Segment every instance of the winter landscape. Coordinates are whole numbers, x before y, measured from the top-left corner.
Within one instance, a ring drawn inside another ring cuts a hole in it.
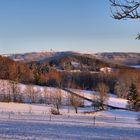
[[[140,33],[138,33],[140,14],[140,0],[85,0],[1,0],[0,3],[0,91],[0,140],[140,140],[140,49],[139,47]]]
[[[120,108],[124,108],[124,110],[120,109],[111,109],[104,111],[95,111],[94,105],[93,107],[90,101],[84,100],[84,107],[78,107],[78,113],[75,113],[74,106],[68,106],[67,103],[68,97],[70,93],[65,91],[61,91],[63,101],[63,105],[61,105],[60,110],[60,115],[51,114],[51,110],[54,104],[41,104],[5,103],[0,102],[0,139],[7,139],[5,140],[14,139],[12,140],[19,139],[35,140],[42,139],[40,140],[55,139],[70,139],[75,140],[79,139],[83,140],[88,139],[90,140],[95,139],[108,139],[117,139],[121,140],[125,138],[126,139],[131,139],[138,140],[140,136],[139,130],[140,126],[138,119],[138,114],[140,113],[126,110],[127,102],[125,99],[120,99],[115,96],[110,94],[109,96],[108,104],[114,107]],[[43,92],[44,90],[51,94],[55,94],[60,89],[52,88],[48,88],[50,87],[45,88],[40,86],[33,86],[34,89],[42,92],[43,99],[45,96],[45,92],[43,96]],[[93,99],[92,95],[93,91],[92,91],[68,89],[80,95],[89,99]],[[19,84],[23,96],[26,96],[24,92],[27,85]],[[1,83],[7,83],[7,81],[1,81]],[[94,90],[94,95],[98,96],[97,95]],[[23,98],[26,100],[28,96]],[[36,98],[36,101],[40,97]]]
[[[53,139],[60,140],[60,139],[64,140],[69,139],[76,140],[78,139],[83,140],[88,139],[86,140],[91,140],[95,139],[100,140],[106,139],[105,140],[113,139],[118,140],[128,139],[127,140],[135,139],[133,140],[138,140],[140,136],[139,124],[136,120],[137,115],[138,114],[130,111],[119,110],[115,110],[103,111],[91,114],[86,114],[82,112],[88,109],[79,108],[79,113],[75,114],[71,109],[69,114],[66,107],[60,110],[63,115],[56,116],[58,115],[52,115],[50,120],[49,107],[42,105],[35,105],[10,103],[1,103],[0,106],[1,115],[0,120],[0,139],[13,140],[19,139],[32,140],[39,140],[37,139],[46,140]],[[94,117],[97,118],[94,123]],[[10,117],[8,116],[10,112]]]

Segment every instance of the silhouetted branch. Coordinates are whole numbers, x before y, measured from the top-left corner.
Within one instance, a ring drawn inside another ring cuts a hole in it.
[[[111,4],[111,6],[114,8],[111,8],[112,15],[114,19],[119,19],[117,20],[124,19],[128,19],[126,18],[135,19],[139,19],[140,17],[139,9],[140,7],[140,0],[110,0]]]
[[[109,0],[111,3],[112,8],[111,9],[112,17],[115,19],[121,20],[122,19],[140,19],[140,11],[139,13],[140,9],[139,10],[140,6],[140,0]],[[139,32],[136,38],[136,39],[140,40],[140,35]]]
[[[138,33],[136,39],[139,40],[140,40],[140,33]]]

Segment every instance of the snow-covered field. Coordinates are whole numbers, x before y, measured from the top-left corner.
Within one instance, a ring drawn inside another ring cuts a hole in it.
[[[95,140],[136,140],[140,140],[140,124],[138,124],[137,120],[138,113],[125,110],[111,110],[93,113],[86,113],[93,111],[93,108],[88,106],[93,102],[85,100],[84,103],[87,106],[83,108],[78,108],[78,114],[74,114],[75,110],[71,107],[69,108],[63,104],[63,109],[62,107],[60,111],[61,115],[51,115],[50,113],[51,105],[28,104],[8,103],[0,103],[0,140]],[[109,99],[106,104],[116,107],[126,109],[127,100],[118,98],[115,95],[109,94]],[[36,97],[40,97],[44,98],[45,96],[44,90],[46,89],[48,94],[53,94],[59,91],[60,89],[49,87],[44,87],[32,85],[33,89],[40,95]],[[99,94],[94,91],[91,91],[72,89],[67,89],[81,96],[91,100]],[[23,94],[26,98],[26,89],[27,85],[22,84],[18,84],[20,90],[20,94]],[[5,85],[7,81],[3,80],[0,80],[2,86],[0,92],[1,93],[7,89]],[[62,98],[67,99],[70,92],[63,90],[61,90]]]
[[[117,107],[122,109],[126,109],[127,105],[127,100],[126,99],[118,98],[116,98],[118,97],[112,94],[109,94],[109,98],[106,104],[111,105],[109,106]],[[77,94],[92,100],[94,99],[94,96],[98,96],[98,93],[94,91],[83,90],[73,89],[68,89],[70,90],[76,93],[77,93]]]
[[[62,115],[56,116],[50,116],[49,110],[50,108],[49,106],[41,105],[18,104],[14,103],[0,103],[0,140],[113,140],[139,140],[140,136],[140,126],[136,120],[138,113],[128,111],[120,110],[112,110],[99,112],[92,114],[88,114],[82,113],[88,109],[80,108],[79,111],[80,113],[77,114],[73,113],[73,109],[71,107],[70,113],[67,113],[67,107],[60,110]],[[94,116],[95,118],[95,124],[94,121]]]
[[[107,103],[105,103],[114,107],[123,108],[121,109],[126,109],[127,105],[127,101],[126,99],[118,98],[114,95],[113,94],[109,94],[109,98]],[[96,92],[94,91],[83,90],[73,89],[69,89],[69,90],[74,92],[75,93],[79,95],[87,98],[93,100],[95,94],[96,97],[97,96],[98,96]],[[35,85],[31,85],[35,88],[33,89],[38,89],[42,91],[45,89],[43,88],[46,88],[48,91],[49,92],[52,94],[56,92],[58,89],[59,91],[59,89],[51,87],[45,87]],[[65,98],[67,98],[67,96],[69,93],[67,91],[61,90],[62,96]],[[27,86],[23,84],[19,84],[19,85],[21,89],[21,91],[24,91],[26,87]],[[93,103],[85,100],[84,103],[85,107],[86,105],[90,105]]]

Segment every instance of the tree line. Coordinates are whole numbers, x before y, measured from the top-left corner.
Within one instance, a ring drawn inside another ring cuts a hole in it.
[[[34,78],[32,71],[31,71],[27,65],[21,62],[16,62],[6,57],[4,57],[0,56],[0,79],[6,79],[20,82],[27,83],[33,82]]]

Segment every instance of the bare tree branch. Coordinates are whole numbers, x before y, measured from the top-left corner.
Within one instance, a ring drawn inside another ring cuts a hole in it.
[[[113,18],[118,20],[125,19],[140,19],[140,0],[109,0],[111,4],[111,10],[112,16]],[[140,35],[138,32],[136,39],[140,40]]]
[[[140,0],[110,0],[111,4],[111,6],[114,8],[111,8],[112,15],[114,19],[119,19],[117,20],[124,19],[128,19],[126,18],[133,19],[140,19],[140,11],[139,13],[140,9],[139,10],[140,6]]]
[[[140,40],[140,33],[138,33],[136,39],[139,40]]]

